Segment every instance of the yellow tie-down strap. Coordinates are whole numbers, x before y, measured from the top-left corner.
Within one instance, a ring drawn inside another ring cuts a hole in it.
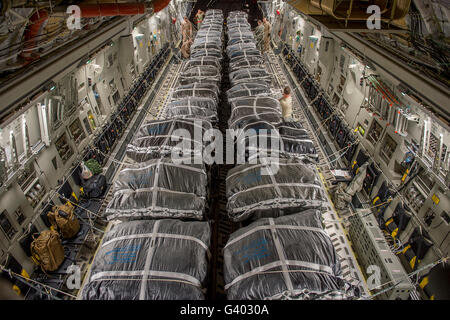
[[[426,277],[423,278],[419,285],[420,287],[420,288],[424,289],[425,286],[429,283],[429,279],[427,275]]]
[[[379,199],[380,201],[380,197],[378,196],[374,198],[373,202],[374,206]]]
[[[413,270],[414,268],[416,263],[416,259],[419,263],[420,261],[421,260],[417,260],[417,256],[414,256],[410,261],[410,265]]]
[[[407,168],[401,180],[403,182],[404,182],[409,173],[409,171]]]
[[[398,227],[396,228],[392,231],[391,235],[394,239],[397,236],[398,232]],[[392,217],[390,220],[389,218],[388,222],[387,220],[385,224],[386,227],[394,221]]]
[[[411,248],[411,245],[409,244],[400,252],[395,253],[397,254],[401,254],[400,253],[404,254],[408,251],[407,250]]]

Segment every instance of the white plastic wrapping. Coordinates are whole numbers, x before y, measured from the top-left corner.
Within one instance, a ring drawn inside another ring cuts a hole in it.
[[[89,300],[203,300],[206,286],[211,229],[208,222],[184,222],[172,219],[152,221],[134,221],[115,225],[105,236],[92,264],[88,282],[84,287],[82,293],[82,299]]]
[[[218,121],[217,108],[217,103],[214,99],[208,98],[186,98],[171,102],[167,107],[167,114],[168,118],[199,119],[206,120],[214,123]]]
[[[228,217],[233,221],[242,221],[250,218],[255,219],[263,217],[276,217],[290,214],[311,208],[322,208],[327,202],[327,198],[321,184],[320,179],[315,168],[294,159],[279,159],[278,164],[279,164],[278,171],[274,172],[273,166],[261,164],[245,164],[237,166],[229,171],[226,179],[227,211]],[[260,173],[273,173],[273,175],[263,174]],[[265,171],[260,171],[264,168]]]
[[[113,186],[113,196],[106,209],[105,214],[108,220],[118,219],[125,220],[130,220],[146,218],[181,218],[203,220],[206,205],[207,187],[207,175],[204,165],[198,164],[176,164],[169,158],[151,160],[143,163],[125,166],[120,172]]]
[[[330,238],[322,228],[320,211],[311,209],[300,213],[277,218],[261,219],[237,231],[231,235],[224,249],[224,269],[225,287],[228,299],[237,300],[287,299],[310,300],[345,299],[354,299],[356,290],[342,278],[340,263]]]
[[[231,114],[228,123],[229,128],[234,129],[243,128],[251,119],[263,120],[273,124],[282,122],[281,113],[281,107],[278,100],[271,97],[258,96],[256,97],[250,97],[238,98],[231,101]]]
[[[196,121],[188,119],[170,119],[168,120],[161,120],[149,121],[143,124],[137,131],[133,139],[128,145],[126,151],[128,157],[137,162],[144,162],[149,160],[171,155],[172,151],[185,157],[200,156],[203,148],[202,141],[196,141],[195,136],[195,127],[199,128],[203,137],[204,132],[212,127],[211,123],[207,121],[201,120]],[[182,129],[187,131],[192,136],[190,141],[186,137],[181,145],[182,139],[173,133],[178,129]]]

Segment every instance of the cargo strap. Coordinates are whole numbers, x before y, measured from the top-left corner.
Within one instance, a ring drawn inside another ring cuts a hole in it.
[[[255,121],[251,123],[247,124],[241,128],[240,127],[237,137],[236,141],[241,139],[241,135],[244,134],[245,136],[247,127],[257,124],[261,123],[267,125],[269,125],[273,128],[270,128],[276,130],[275,126],[264,120],[258,120],[260,121]],[[240,108],[242,107],[236,107],[236,109]]]
[[[294,290],[293,285],[290,276],[288,272],[288,268],[286,264],[286,258],[284,250],[280,242],[279,237],[274,224],[273,218],[269,218],[270,228],[272,235],[272,236],[278,256],[281,262],[281,266],[283,274],[283,277],[288,290],[291,292]]]
[[[237,123],[241,121],[245,118],[252,118],[261,119],[261,116],[266,115],[275,115],[279,116],[280,114],[281,113],[277,110],[273,109],[270,110],[274,110],[273,111],[267,112],[260,112],[252,114],[244,115],[240,117],[233,121],[230,125],[230,127],[232,127]],[[265,107],[259,107],[261,110],[261,108],[270,109]]]
[[[156,245],[155,242],[155,236],[159,227],[160,223],[160,220],[158,220],[154,223],[153,230],[150,240],[150,245],[147,253],[142,280],[139,299],[142,300],[145,298],[147,286],[147,281],[150,269],[151,260],[153,256],[155,249]],[[154,179],[157,180],[157,178]]]
[[[117,237],[106,242],[102,244],[102,248],[103,247],[117,241],[128,240],[128,239],[149,238],[166,238],[181,239],[186,240],[193,241],[197,243],[206,250],[209,251],[208,247],[204,242],[197,238],[191,236],[175,234],[161,233],[147,233],[143,234],[136,234]]]
[[[155,175],[153,187],[152,198],[151,206],[151,210],[155,207],[156,203],[158,190],[159,190],[158,185],[159,176],[159,172],[161,161],[161,159],[158,159],[155,171]],[[171,130],[173,128],[172,126]]]
[[[191,166],[187,165],[179,164],[171,162],[162,161],[161,164],[164,166],[168,166],[186,169],[187,170],[198,172],[206,175],[206,174],[205,170]],[[150,167],[157,166],[159,162],[155,162],[150,164],[143,167],[138,167],[132,168],[134,167],[128,167],[122,170],[121,171],[121,172],[130,171],[138,171],[150,168]]]
[[[237,195],[243,193],[263,188],[270,188],[275,187],[278,195],[281,197],[281,193],[279,187],[293,187],[297,186],[302,187],[306,187],[322,189],[321,185],[317,185],[309,183],[281,183],[273,182],[276,180],[274,180],[272,175],[268,175],[272,180],[272,184],[268,184],[255,186],[244,190],[239,191],[231,195],[228,199],[228,201]]]
[[[272,199],[262,201],[245,206],[232,209],[230,213],[241,215],[246,215],[250,213],[255,210],[276,204],[275,208],[290,208],[298,206],[302,207],[306,205],[312,207],[322,207],[325,201],[325,200],[298,199],[298,198],[282,198],[275,201]]]
[[[134,140],[134,141],[138,141],[150,139],[158,139],[164,137],[167,139],[161,144],[164,145],[168,142],[167,140],[173,136],[171,131],[170,133],[169,133],[165,135],[152,135],[139,137]],[[133,145],[129,145],[134,149],[145,149],[148,147],[138,147]],[[191,138],[187,137],[182,137],[186,140],[193,141],[198,143],[201,144],[201,142],[198,142]]]
[[[309,262],[292,260],[286,260],[285,263],[287,265],[309,268],[314,270],[290,270],[287,272],[304,272],[325,273],[334,276],[332,269],[328,266]],[[229,283],[224,286],[225,290],[227,290],[232,286],[238,282],[245,279],[258,274],[264,273],[268,270],[278,267],[282,265],[282,261],[276,261],[271,263],[261,266],[239,276],[234,279]],[[281,271],[275,271],[278,272],[283,272]]]
[[[156,124],[167,123],[171,123],[173,124],[177,122],[178,123],[182,123],[199,127],[198,126],[195,121],[192,121],[180,119],[175,119],[177,120],[165,120],[153,121],[145,124],[140,127],[142,128],[146,128],[144,127],[152,126]],[[202,127],[201,125],[200,127]]]
[[[267,132],[266,134],[258,133],[258,137],[266,137],[273,138],[275,137],[283,141],[285,140],[289,140],[297,142],[301,142],[312,143],[312,140],[308,139],[301,139],[292,137],[288,137],[282,136],[277,131],[277,136],[271,134],[270,136]],[[254,147],[252,148],[259,148],[256,146],[252,146],[248,148]],[[246,137],[249,138],[249,136]],[[275,148],[274,152],[276,150]],[[264,129],[259,129],[262,130]]]
[[[152,276],[168,278],[177,279],[181,282],[186,282],[191,285],[201,288],[202,287],[201,282],[197,279],[187,274],[176,272],[160,271],[150,270],[145,271],[110,271],[100,272],[95,274],[91,277],[90,281],[101,281],[108,280],[117,281],[121,280],[130,281],[144,281],[141,278],[137,279],[104,278],[106,277],[135,276],[142,276],[147,275],[145,283],[149,281],[171,281],[166,279],[148,279],[148,276]]]
[[[282,195],[280,187],[275,178],[275,174],[273,173],[272,168],[268,165],[264,168],[268,171],[269,175],[268,175],[270,178],[277,194],[277,198],[275,199],[281,199],[282,197]],[[263,162],[267,162],[265,160],[265,158]],[[273,220],[271,223],[272,226],[273,222]],[[248,188],[247,190],[249,190]]]
[[[327,236],[326,232],[322,229],[320,228],[303,226],[285,225],[275,225],[271,226],[267,225],[261,225],[263,226],[258,226],[253,228],[247,232],[229,241],[224,248],[226,248],[231,245],[238,241],[239,241],[256,232],[261,230],[272,229],[286,229],[302,231],[306,231],[317,232],[321,233],[326,236]]]
[[[249,108],[251,108],[253,109],[253,113],[256,115],[260,113],[258,110],[263,109],[268,109],[274,111],[274,112],[278,110],[271,107],[265,106],[257,106],[256,103],[257,102],[255,99],[255,103],[252,105],[242,105],[234,106],[233,109],[234,110]],[[281,112],[276,112],[279,113]]]
[[[199,98],[203,97],[198,94],[201,94],[201,91],[208,91],[214,93],[216,96],[217,98],[217,94],[216,91],[208,88],[197,88],[199,89],[194,88],[191,88],[187,89],[181,89],[174,91],[177,92],[188,91],[192,91],[192,96],[190,96],[196,98],[201,97]]]
[[[259,167],[266,166],[266,164],[260,163],[258,164],[256,164],[246,167],[227,176],[226,179],[228,179],[234,176],[242,173],[246,171],[254,169]],[[281,162],[277,162],[277,165],[280,166],[299,166],[299,163],[297,162],[287,163]]]
[[[151,209],[156,213],[160,213],[165,216],[170,213],[171,218],[183,218],[187,216],[185,215],[190,215],[190,218],[201,220],[203,220],[203,208],[186,210],[176,209],[167,208],[167,206],[159,207],[161,206],[156,206]],[[136,216],[140,217],[147,214],[151,207],[144,207],[146,208],[132,209],[122,209],[116,208],[112,209],[106,208],[106,211],[109,215],[107,220],[111,220],[119,218],[126,216],[132,217]]]

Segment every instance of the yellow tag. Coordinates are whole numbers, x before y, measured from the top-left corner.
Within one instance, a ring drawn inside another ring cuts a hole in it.
[[[438,198],[436,195],[437,194],[433,194],[432,199],[436,205],[440,202],[439,196]]]
[[[22,276],[28,279],[30,278],[30,277],[26,270],[24,269],[22,269],[21,274]]]
[[[406,178],[409,173],[409,171],[407,168],[401,180],[403,182],[404,182]]]
[[[429,281],[428,277],[424,277],[422,281],[420,282],[419,286],[423,289],[429,282]]]
[[[410,261],[410,265],[413,270],[416,262],[416,256],[414,256]]]
[[[142,49],[143,46],[143,42],[139,42],[139,45]]]
[[[391,235],[393,239],[394,238],[397,236],[398,232],[398,228],[396,228],[392,233]]]
[[[310,44],[311,49],[312,48],[314,48],[314,43],[312,41]]]
[[[20,288],[16,285],[13,285],[12,288],[14,292],[15,290],[16,294],[20,296],[21,292]]]
[[[32,260],[35,264],[39,265],[39,260],[37,256],[35,255],[34,255],[30,258],[32,258]]]
[[[411,248],[411,246],[409,243],[404,249],[402,252],[404,255],[406,253],[409,248]]]

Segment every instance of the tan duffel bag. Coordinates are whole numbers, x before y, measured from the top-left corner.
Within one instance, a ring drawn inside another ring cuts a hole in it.
[[[65,205],[54,206],[52,211],[48,212],[47,216],[54,229],[58,231],[64,239],[69,239],[73,237],[77,234],[80,229],[80,225],[78,220],[74,212],[74,207],[68,204],[63,204]]]
[[[64,249],[61,243],[60,237],[57,231],[53,230],[45,230],[36,238],[33,237],[33,240],[31,244],[31,249],[32,257],[40,266],[43,271],[54,271],[58,269],[64,260]]]

